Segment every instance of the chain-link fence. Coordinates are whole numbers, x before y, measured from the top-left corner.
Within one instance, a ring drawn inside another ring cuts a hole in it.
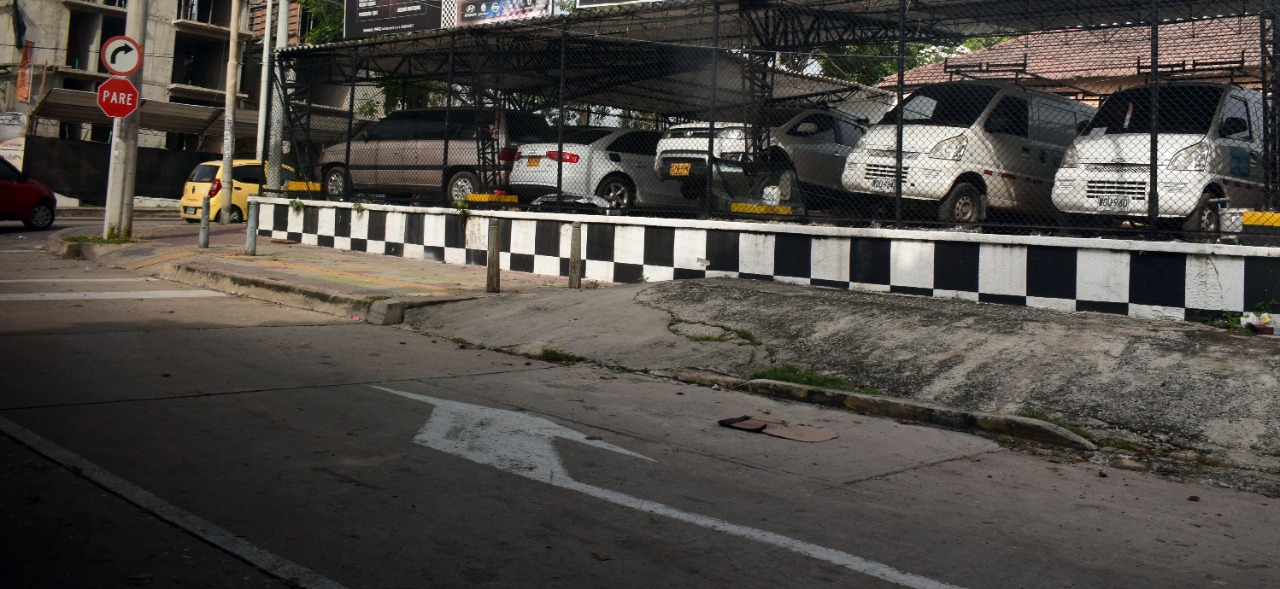
[[[1255,15],[1189,19],[1199,8],[1168,0],[1106,13],[1034,1],[1000,9],[995,3],[964,3],[966,10],[919,9],[897,2],[812,2],[779,5],[668,3],[586,10],[555,17],[286,50],[281,56],[285,76],[276,82],[287,103],[286,160],[306,181],[293,184],[294,196],[454,206],[713,218],[748,218],[850,226],[975,228],[995,232],[1198,239],[1238,236],[1247,211],[1275,211],[1276,132],[1268,96],[1274,83],[1272,19]]]

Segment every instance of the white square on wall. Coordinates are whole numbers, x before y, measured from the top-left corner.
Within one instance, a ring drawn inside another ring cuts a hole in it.
[[[849,238],[819,238],[815,237],[811,241],[810,279],[846,282],[850,280],[850,266],[851,244]]]
[[[772,276],[774,272],[774,250],[775,238],[773,234],[745,233],[739,233],[739,273]]]
[[[365,212],[359,212],[352,210],[350,218],[351,222],[350,238],[355,239],[367,239],[368,235],[368,223],[369,215]]]
[[[511,237],[510,252],[516,254],[527,254],[531,255],[535,253],[536,231],[537,221],[513,219],[511,221]]]
[[[892,243],[890,253],[890,282],[892,286],[932,289],[934,272],[934,246],[933,242],[897,240]]]
[[[685,229],[677,228],[674,233],[674,250],[673,261],[676,268],[696,270],[705,270],[709,263],[706,259],[706,230],[698,229]]]
[[[644,263],[645,235],[645,226],[631,226],[615,225],[613,262],[641,265]]]
[[[1192,309],[1244,311],[1244,259],[1239,257],[1187,255],[1185,291],[1186,295],[1185,306]]]
[[[336,209],[325,207],[319,210],[317,229],[318,235],[323,235],[330,236],[335,235],[336,221]]]
[[[979,293],[1020,296],[1026,296],[1027,266],[1027,247],[1020,245],[990,244],[981,244],[979,262]]]
[[[405,232],[406,217],[404,213],[391,211],[387,213],[385,219],[385,225],[384,238],[386,242],[393,243],[403,243]]]
[[[1081,249],[1077,254],[1077,300],[1108,302],[1129,303],[1130,252],[1126,251],[1110,251]]]

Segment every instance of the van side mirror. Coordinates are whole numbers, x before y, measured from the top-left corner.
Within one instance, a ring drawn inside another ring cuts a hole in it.
[[[1222,121],[1219,130],[1220,137],[1229,137],[1248,132],[1248,124],[1246,120],[1236,117],[1228,117]]]

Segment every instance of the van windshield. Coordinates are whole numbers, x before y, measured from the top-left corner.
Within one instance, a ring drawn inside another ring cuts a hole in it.
[[[885,114],[879,124],[896,124],[900,113],[904,112],[903,125],[935,125],[966,128],[974,124],[1000,89],[987,85],[965,84],[940,84],[921,88],[916,91],[899,106]]]
[[[1208,132],[1213,122],[1224,88],[1211,86],[1162,86],[1159,90],[1158,128],[1154,130],[1159,133],[1194,134],[1201,135]],[[1152,133],[1151,110],[1151,86],[1126,90],[1115,94],[1106,99],[1084,134],[1090,134],[1096,131],[1108,134]]]

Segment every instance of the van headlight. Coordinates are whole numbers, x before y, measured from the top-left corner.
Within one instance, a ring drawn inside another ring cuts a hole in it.
[[[944,140],[936,144],[929,153],[930,157],[935,159],[960,160],[967,146],[967,137],[964,135],[960,135]]]
[[[1171,170],[1188,171],[1204,171],[1207,167],[1210,151],[1208,145],[1204,143],[1197,143],[1178,152],[1171,158],[1168,167]]]
[[[1078,163],[1078,152],[1074,144],[1072,144],[1067,147],[1061,160],[1060,167],[1065,168],[1075,168]]]
[[[721,130],[716,133],[716,137],[719,139],[734,140],[740,140],[745,139],[745,130],[739,127],[737,128],[729,128]]]

